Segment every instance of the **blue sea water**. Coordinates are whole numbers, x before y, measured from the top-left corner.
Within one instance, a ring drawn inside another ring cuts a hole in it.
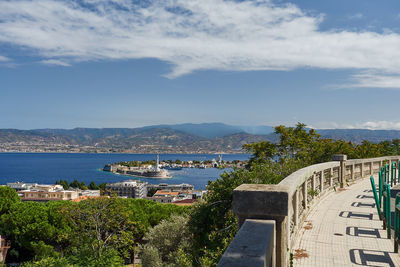
[[[98,184],[105,182],[111,183],[133,178],[130,176],[124,176],[101,171],[104,165],[117,162],[137,160],[142,161],[155,159],[155,155],[147,154],[95,154],[73,153],[0,153],[0,184],[4,184],[17,181],[34,182],[45,184],[52,184],[61,179],[71,181],[76,180],[83,181],[88,185],[92,180]],[[193,184],[196,189],[205,189],[206,185],[209,180],[215,180],[225,171],[231,171],[230,169],[222,170],[213,168],[205,169],[198,169],[194,168],[190,169],[184,168],[183,170],[177,171],[170,171],[174,178],[166,179],[134,178],[153,184],[163,183],[174,184],[184,183]],[[197,160],[202,161],[217,158],[216,154],[160,154],[160,160],[174,160],[179,159],[183,161],[192,160]],[[222,154],[223,160],[229,161],[234,160],[246,160],[251,156],[247,154]]]

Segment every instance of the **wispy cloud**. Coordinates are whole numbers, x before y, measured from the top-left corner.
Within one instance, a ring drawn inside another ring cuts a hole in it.
[[[0,54],[0,62],[5,62],[10,61],[10,59],[4,56],[1,56]]]
[[[356,20],[361,19],[365,16],[361,13],[358,13],[348,16],[349,19]]]
[[[380,130],[400,130],[400,121],[386,121],[382,120],[384,121],[369,121],[352,124],[346,124],[331,122],[327,122],[323,123],[316,128],[323,129],[359,129]]]
[[[347,85],[348,87],[357,88],[355,87],[370,88],[381,88],[396,89],[400,89],[400,73],[382,73],[371,71],[366,71],[368,72],[363,72],[356,74],[352,76],[353,83]]]
[[[30,49],[46,59],[61,58],[66,65],[78,61],[156,58],[173,64],[173,69],[167,76],[173,78],[195,71],[204,69],[241,71],[246,70],[290,70],[302,67],[337,69],[375,70],[384,73],[400,73],[400,34],[388,33],[340,31],[320,31],[319,25],[323,19],[322,15],[309,15],[293,4],[277,5],[267,0],[226,1],[220,0],[157,0],[141,1],[119,0],[39,0],[0,1],[0,41]],[[361,80],[369,77],[360,77],[359,87],[363,84]]]
[[[47,60],[43,60],[39,62],[46,65],[52,65],[63,66],[67,67],[68,66],[72,66],[68,63],[60,60],[53,59],[49,59]]]

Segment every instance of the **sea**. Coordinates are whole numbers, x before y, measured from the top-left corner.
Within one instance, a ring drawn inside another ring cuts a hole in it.
[[[115,153],[111,154],[77,153],[0,153],[0,185],[18,181],[23,182],[33,182],[43,184],[53,184],[60,179],[71,181],[75,179],[82,181],[88,184],[93,181],[97,184],[105,182],[112,183],[129,179],[135,179],[148,182],[150,184],[156,184],[160,183],[175,184],[186,183],[194,185],[195,189],[201,190],[206,188],[208,181],[216,180],[224,172],[231,172],[233,169],[224,169],[208,168],[204,169],[192,168],[186,168],[176,171],[169,171],[173,177],[168,179],[140,178],[115,174],[100,170],[107,164],[125,161],[131,161],[136,160],[141,161],[157,159],[155,154],[119,154]],[[174,160],[178,159],[182,161],[196,160],[199,161],[217,159],[219,155],[213,154],[160,154],[160,161],[165,160]],[[239,160],[246,160],[250,158],[250,154],[222,154],[222,159],[226,161]]]

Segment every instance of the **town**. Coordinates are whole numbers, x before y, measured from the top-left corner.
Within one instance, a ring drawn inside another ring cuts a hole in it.
[[[202,199],[208,190],[195,190],[193,185],[187,184],[168,184],[164,183],[156,184],[149,184],[145,182],[137,180],[128,180],[120,182],[105,184],[105,190],[99,189],[95,190],[70,187],[66,190],[62,184],[53,184],[51,185],[45,184],[17,182],[7,183],[7,186],[16,190],[22,201],[46,202],[64,200],[78,202],[89,198],[108,197],[113,197],[130,198],[151,200],[158,203],[165,203],[181,205],[190,205]]]

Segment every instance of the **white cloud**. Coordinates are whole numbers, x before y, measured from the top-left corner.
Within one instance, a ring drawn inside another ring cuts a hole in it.
[[[363,72],[356,74],[352,76],[353,83],[345,85],[341,87],[350,87],[354,88],[358,87],[367,88],[381,88],[396,89],[400,89],[400,74],[392,73],[382,73],[371,71],[366,71],[368,72]]]
[[[10,59],[4,56],[1,56],[0,54],[0,62],[3,62],[10,61]]]
[[[84,0],[84,6],[77,1],[68,0],[0,1],[0,42],[31,48],[44,58],[62,58],[66,64],[77,61],[155,58],[174,64],[172,71],[168,76],[172,78],[202,69],[225,70],[289,70],[302,67],[333,69],[346,69],[369,70],[395,74],[400,73],[400,34],[389,33],[338,31],[320,31],[319,25],[323,19],[323,15],[315,16],[307,14],[293,4],[276,5],[267,0],[224,1],[220,0],[150,0],[137,5],[137,1],[121,0]],[[368,77],[355,77],[358,86],[364,85]]]
[[[380,130],[400,130],[400,121],[396,122],[397,121],[366,121],[368,122],[363,122],[352,124],[344,124],[332,122],[328,122],[320,123],[319,127],[316,128],[319,129],[359,129]]]
[[[68,66],[72,66],[68,63],[60,60],[53,59],[49,59],[47,60],[43,60],[39,62],[46,65],[52,65],[63,66],[67,67]]]
[[[362,13],[356,13],[356,14],[348,16],[349,19],[354,19],[355,20],[362,19],[364,17]]]

